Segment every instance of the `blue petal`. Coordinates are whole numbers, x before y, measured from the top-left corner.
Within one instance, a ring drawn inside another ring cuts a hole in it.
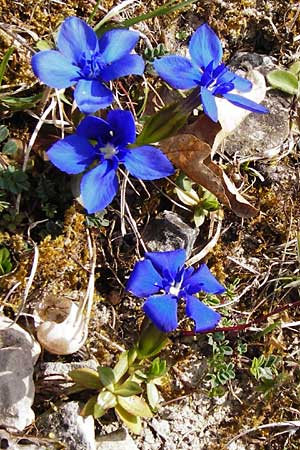
[[[153,180],[163,178],[170,175],[174,173],[174,169],[171,163],[166,156],[162,153],[160,149],[150,146],[141,146],[128,150],[125,155],[123,162],[130,174],[138,178],[145,180]]]
[[[195,331],[198,332],[208,331],[214,329],[221,318],[220,314],[216,312],[204,304],[195,297],[193,296],[188,296],[186,299],[186,315],[195,321]]]
[[[201,74],[197,67],[194,66],[192,62],[188,59],[181,56],[169,55],[156,60],[153,63],[155,69],[161,78],[166,81],[174,88],[179,89],[189,89],[197,86],[200,82],[201,78]]]
[[[233,80],[232,81],[234,85],[235,89],[236,89],[241,92],[249,92],[252,88],[252,83],[251,81],[247,79],[234,74],[235,75]]]
[[[57,40],[57,46],[61,53],[71,61],[78,65],[84,53],[88,58],[93,53],[97,51],[98,41],[96,34],[93,29],[82,20],[76,17],[68,17],[62,24],[59,30]]]
[[[219,85],[216,86],[213,90],[213,95],[222,95],[234,89],[234,84],[231,82],[226,82],[228,83],[223,83]]]
[[[81,79],[78,83],[75,90],[74,97],[79,108],[81,112],[88,113],[93,113],[110,105],[113,101],[113,95],[111,91],[105,86],[100,82],[96,80],[87,80]]]
[[[134,118],[130,111],[118,110],[114,110],[109,112],[107,116],[107,120],[113,132],[112,143],[116,146],[125,146],[129,144],[134,142],[136,138],[136,130]]]
[[[160,252],[145,252],[145,258],[150,259],[154,267],[159,273],[163,275],[166,273],[174,280],[179,271],[183,267],[186,257],[186,253],[184,249],[179,249],[174,251]]]
[[[126,290],[132,293],[138,297],[147,297],[153,294],[158,293],[162,285],[162,279],[158,272],[154,268],[152,264],[149,260],[144,260],[136,263],[134,267],[133,271],[126,285]]]
[[[100,39],[99,42],[99,48],[102,58],[105,63],[111,63],[120,59],[129,54],[136,44],[139,38],[139,33],[131,31],[124,29],[117,29],[106,32]]]
[[[201,99],[203,107],[205,114],[209,116],[214,122],[218,122],[218,118],[217,107],[215,99],[212,93],[207,89],[203,87],[201,87],[200,96],[201,94]]]
[[[269,113],[269,110],[262,105],[259,104],[240,95],[227,93],[228,94],[223,94],[224,99],[225,98],[236,106],[240,107],[249,111],[263,114],[268,113]]]
[[[212,29],[206,24],[201,25],[192,36],[189,45],[189,51],[193,61],[195,63],[203,69],[207,67],[210,62],[213,61],[213,67],[216,68],[220,63],[222,59],[223,53],[221,43],[219,39]]]
[[[113,62],[109,65],[105,66],[101,73],[101,77],[103,81],[107,82],[125,76],[133,74],[138,75],[142,75],[144,71],[145,64],[143,58],[138,55],[127,55],[122,58]]]
[[[202,264],[189,278],[185,278],[182,284],[182,286],[188,294],[193,294],[198,292],[203,291],[207,293],[218,294],[225,292],[225,289],[217,280],[212,274],[208,268],[206,264]]]
[[[143,309],[145,313],[150,319],[158,329],[164,332],[170,332],[176,329],[178,324],[177,319],[177,303],[176,298],[170,295],[155,295],[150,297],[146,300],[144,304]]]
[[[112,167],[110,161],[105,161],[85,174],[83,175],[80,188],[84,207],[87,209],[88,213],[93,213],[101,211],[111,203],[117,192],[118,188],[118,181],[115,170]]]
[[[57,142],[48,150],[47,154],[51,162],[62,171],[63,171],[69,174],[77,174],[82,172],[95,160],[95,149],[85,138],[75,135],[71,135]]]
[[[93,116],[86,116],[80,123],[76,130],[76,134],[84,137],[87,139],[97,140],[100,138],[103,143],[107,143],[111,138],[110,132],[111,128],[109,124],[104,120],[100,118]]]
[[[36,53],[33,57],[31,61],[33,72],[42,82],[51,87],[59,89],[65,88],[75,84],[78,79],[80,79],[80,72],[79,68],[66,59],[60,52],[53,50],[47,50]]]

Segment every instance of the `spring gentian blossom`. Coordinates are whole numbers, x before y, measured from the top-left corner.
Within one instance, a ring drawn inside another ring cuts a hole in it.
[[[118,189],[118,180],[116,172],[120,163],[124,165],[131,175],[144,180],[152,180],[166,177],[174,172],[173,166],[167,158],[158,148],[147,145],[133,148],[128,144],[133,144],[136,139],[136,131],[134,119],[131,112],[122,110],[109,111],[107,121],[94,116],[87,116],[80,123],[75,133],[64,138],[55,143],[47,152],[50,161],[61,170],[69,174],[78,174],[84,172],[81,180],[80,191],[84,206],[90,214],[103,210],[114,198]]]
[[[143,308],[145,313],[159,330],[165,332],[169,332],[176,329],[178,324],[177,315],[177,307],[179,299],[184,299],[186,303],[186,315],[195,321],[195,332],[206,331],[214,328],[221,318],[220,314],[208,307],[192,294],[202,291],[208,293],[219,294],[225,292],[224,288],[211,273],[206,265],[202,264],[197,270],[191,267],[184,267],[186,257],[186,253],[184,249],[164,252],[151,252],[145,253],[145,259],[136,263],[132,273],[127,283],[126,289],[130,292],[137,296],[146,298]]]
[[[215,96],[223,97],[235,105],[253,112],[262,113],[268,113],[267,109],[261,105],[240,95],[230,92],[234,90],[242,92],[249,92],[252,87],[252,83],[248,80],[237,75],[232,72],[221,62],[223,54],[221,43],[214,31],[206,24],[202,24],[192,36],[189,45],[189,51],[191,59],[175,55],[168,55],[154,61],[154,67],[158,74],[172,86],[177,89],[190,89],[196,87],[200,87],[200,96],[204,111],[213,121],[217,122],[218,118],[218,114]]]
[[[93,29],[82,20],[76,17],[69,17],[62,23],[57,36],[57,50],[47,50],[36,53],[32,58],[32,68],[37,77],[48,86],[60,89],[69,87],[76,84],[74,96],[79,109],[85,113],[92,113],[111,104],[113,100],[113,95],[111,91],[104,83],[131,74],[142,75],[144,70],[144,62],[141,56],[131,53],[139,38],[139,33],[123,29],[116,29],[106,32],[99,40]]]

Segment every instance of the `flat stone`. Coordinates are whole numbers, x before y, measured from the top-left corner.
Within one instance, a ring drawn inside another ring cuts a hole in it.
[[[156,218],[149,223],[142,237],[149,251],[163,252],[164,251],[170,251],[182,248],[186,249],[187,257],[189,257],[192,251],[194,244],[200,230],[191,227],[183,221],[179,215],[170,211],[165,211],[159,214]]]
[[[224,152],[231,156],[235,155],[239,157],[258,159],[263,158],[270,158],[279,152],[281,147],[288,137],[289,133],[289,114],[291,99],[292,98],[277,90],[271,90],[267,91],[266,97],[262,104],[269,109],[270,114],[261,114],[251,113],[245,119],[225,140]],[[261,55],[253,53],[240,52],[236,54],[229,65],[237,73],[243,69],[254,69],[265,75],[276,67],[273,59],[265,55]]]
[[[47,412],[37,419],[36,424],[40,436],[49,437],[51,434],[51,438],[61,442],[66,445],[69,450],[96,450],[95,438],[94,421],[93,416],[84,417],[80,416],[80,412],[81,408],[77,402],[73,401],[67,403],[61,404],[57,411]]]
[[[0,422],[2,426],[9,430],[16,431],[21,431],[33,422],[35,418],[34,412],[31,408],[34,399],[35,389],[32,377],[34,365],[40,353],[40,347],[30,334],[7,318],[3,316],[0,319],[0,402],[1,406],[0,413]]]
[[[121,429],[103,436],[96,438],[96,449],[99,450],[138,450],[138,449],[134,441],[125,428],[121,428]]]

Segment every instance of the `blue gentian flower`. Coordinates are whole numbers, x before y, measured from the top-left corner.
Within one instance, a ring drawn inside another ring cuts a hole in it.
[[[137,296],[146,298],[143,308],[145,313],[159,330],[165,332],[169,332],[176,329],[178,324],[177,315],[177,307],[179,299],[184,299],[186,303],[186,315],[195,321],[195,332],[206,331],[214,328],[221,318],[220,314],[216,312],[204,304],[192,294],[202,291],[208,293],[219,294],[225,292],[224,288],[211,273],[206,265],[202,264],[197,270],[191,267],[185,268],[184,265],[186,257],[186,253],[184,249],[179,249],[174,251],[145,253],[145,259],[136,263],[132,273],[127,283],[126,289],[130,292]]]
[[[76,17],[69,17],[62,23],[57,36],[57,50],[47,50],[36,53],[32,58],[32,68],[37,77],[48,86],[60,89],[69,87],[77,83],[74,95],[77,104],[80,110],[85,113],[92,113],[111,104],[113,100],[113,94],[103,83],[131,74],[142,75],[144,70],[144,62],[141,56],[134,54],[130,54],[139,39],[139,33],[123,29],[116,29],[106,32],[99,40],[93,29],[80,19]]]
[[[223,97],[235,105],[253,112],[262,113],[267,113],[268,111],[265,107],[240,95],[230,92],[235,89],[241,92],[249,92],[252,87],[252,83],[248,80],[241,77],[233,73],[221,62],[223,54],[221,43],[214,31],[207,24],[203,24],[196,31],[191,38],[189,45],[189,51],[191,59],[175,55],[168,55],[154,61],[154,67],[158,74],[172,86],[177,89],[190,89],[196,87],[200,87],[200,96],[204,111],[214,122],[218,122],[218,114],[215,96]]]
[[[158,148],[147,145],[133,148],[128,144],[133,144],[136,139],[136,129],[132,112],[120,110],[109,111],[107,121],[97,117],[91,116],[85,117],[79,125],[75,133],[55,143],[47,152],[50,161],[61,170],[69,174],[78,174],[83,172],[80,188],[83,204],[89,213],[101,211],[114,199],[118,189],[118,179],[116,174],[119,164],[122,162],[131,175],[144,180],[152,180],[161,178],[171,175],[175,170],[167,158]]]

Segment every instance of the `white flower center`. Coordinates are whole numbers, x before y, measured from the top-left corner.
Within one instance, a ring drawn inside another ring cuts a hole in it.
[[[104,155],[104,159],[112,159],[112,158],[118,151],[111,143],[107,143],[105,146],[100,148],[101,153]]]
[[[174,286],[170,286],[169,291],[170,294],[176,296],[178,296],[180,289],[180,285],[178,284]]]

